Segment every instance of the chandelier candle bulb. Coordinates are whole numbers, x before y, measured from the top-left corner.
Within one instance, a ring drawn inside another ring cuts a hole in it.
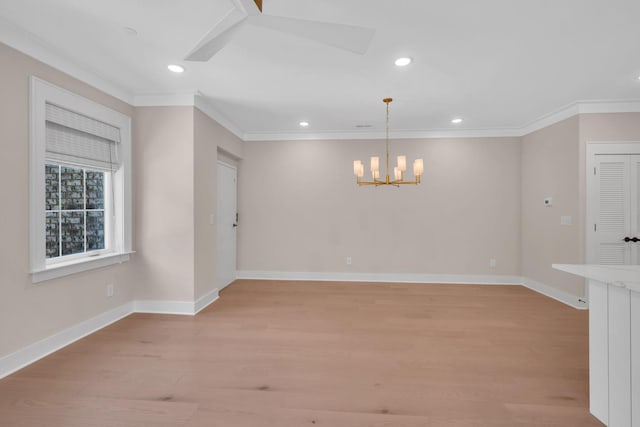
[[[405,172],[406,170],[406,156],[402,155],[404,156],[398,156],[397,159],[398,168],[401,172]],[[395,178],[398,179],[400,178]]]
[[[414,162],[413,166],[414,170],[414,175],[418,176],[422,175],[422,174],[424,170],[423,159],[416,159]]]
[[[357,186],[372,185],[376,187],[381,186],[392,186],[399,187],[402,185],[418,185],[421,181],[421,177],[424,168],[422,159],[418,159],[413,162],[413,168],[415,179],[411,181],[405,180],[403,175],[406,170],[406,155],[397,156],[397,165],[393,169],[393,180],[390,175],[389,154],[389,104],[394,100],[391,98],[386,98],[382,100],[386,105],[386,131],[385,146],[386,150],[384,159],[385,169],[384,179],[380,179],[380,157],[376,156],[371,156],[371,168],[372,180],[368,181],[360,179],[364,176],[364,166],[362,162],[358,160],[354,161],[353,165]]]
[[[371,157],[371,170],[372,172],[377,171],[379,171],[379,157],[375,156]]]

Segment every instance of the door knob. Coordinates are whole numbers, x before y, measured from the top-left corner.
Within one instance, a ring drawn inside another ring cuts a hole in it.
[[[231,225],[234,227],[234,228],[239,226],[237,225],[239,224],[235,223]]]
[[[636,242],[640,241],[640,239],[636,237],[631,238],[629,237],[625,237],[623,240],[626,242],[632,242],[636,243]]]

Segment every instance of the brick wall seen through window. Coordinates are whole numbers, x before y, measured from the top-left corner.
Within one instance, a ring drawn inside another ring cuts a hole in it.
[[[54,164],[45,164],[46,251],[46,258],[50,259],[58,257],[105,249],[105,203],[104,199],[105,179],[105,172]]]

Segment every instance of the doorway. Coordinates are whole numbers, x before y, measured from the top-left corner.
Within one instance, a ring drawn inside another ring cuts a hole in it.
[[[236,232],[238,225],[237,202],[237,167],[218,160],[217,167],[217,214],[216,229],[217,233],[216,242],[216,286],[220,290],[232,283],[236,278],[236,257],[237,239]]]
[[[640,264],[640,143],[589,143],[587,147],[587,174],[586,259],[588,264],[620,265],[627,264]]]

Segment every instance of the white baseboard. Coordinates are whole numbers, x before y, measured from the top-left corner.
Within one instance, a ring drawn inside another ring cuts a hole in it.
[[[142,313],[194,315],[199,312],[218,299],[218,289],[214,289],[194,302],[168,301],[132,301],[80,323],[17,351],[0,358],[0,379],[5,377],[68,345],[105,327],[133,313]]]
[[[585,299],[567,293],[551,286],[541,283],[529,278],[523,277],[521,284],[526,287],[534,291],[551,298],[577,309],[584,310],[588,309],[588,303]]]
[[[139,300],[134,302],[134,312],[138,313],[159,314],[184,315],[194,315],[194,303],[186,301],[173,301],[151,300]]]
[[[491,285],[522,284],[522,278],[518,276],[494,275],[458,275],[436,274],[416,274],[394,273],[331,273],[309,272],[288,272],[266,271],[237,271],[237,279],[283,280],[318,281],[344,281],[367,282],[413,283],[433,283],[456,284],[486,284]]]
[[[197,300],[194,304],[194,314],[198,313],[211,304],[219,299],[219,289],[214,289]]]
[[[455,284],[520,285],[525,287],[577,309],[588,309],[588,303],[581,298],[528,278],[518,276],[488,275],[457,275],[435,274],[402,274],[344,273],[289,272],[266,271],[237,271],[237,279],[280,280],[334,281],[358,281],[404,283],[432,283]]]
[[[194,315],[218,299],[218,289],[214,289],[194,302],[184,301],[141,300],[134,302],[134,311],[137,313],[162,314],[183,315]]]
[[[5,356],[0,359],[0,379],[5,377],[42,358],[119,320],[133,313],[134,302],[128,302],[116,308],[73,326],[21,349],[15,352]]]

